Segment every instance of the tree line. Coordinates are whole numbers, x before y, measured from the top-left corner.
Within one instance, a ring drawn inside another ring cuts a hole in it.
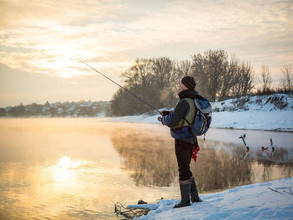
[[[60,102],[53,103],[51,104],[47,101],[44,105],[35,103],[30,104],[26,105],[21,104],[16,106],[3,108],[0,108],[0,117],[95,117],[100,114],[104,114],[108,111],[109,107],[109,103],[105,101],[92,102],[92,101],[67,102],[60,103]]]
[[[193,55],[191,61],[187,60],[178,61],[172,60],[168,57],[150,58],[151,59],[141,58],[137,59],[134,64],[121,74],[124,80],[123,87],[157,108],[169,108],[174,107],[178,100],[179,84],[182,77],[186,75],[190,75],[194,77],[197,83],[196,90],[212,101],[219,100],[223,100],[230,97],[238,97],[251,94],[255,86],[256,77],[252,66],[247,62],[241,62],[235,57],[231,57],[223,50],[209,50],[205,52]],[[138,100],[130,95],[124,90],[119,88],[112,98],[111,103],[111,114],[117,116],[131,115],[140,114],[153,111],[148,106],[138,102]],[[261,87],[256,91],[265,92],[272,91],[271,84],[271,74],[265,65],[261,72],[259,80]],[[283,77],[281,84],[283,91],[292,92],[292,79],[293,75],[291,67],[287,65],[282,69]]]

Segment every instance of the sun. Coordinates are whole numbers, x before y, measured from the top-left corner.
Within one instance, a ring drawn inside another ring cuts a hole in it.
[[[49,74],[50,72],[50,75],[54,75],[63,78],[69,78],[73,76],[82,75],[88,75],[88,71],[82,71],[79,66],[79,65],[75,59],[74,61],[74,58],[63,56],[54,56],[56,57],[49,58],[42,61],[39,65],[41,68],[46,69]]]
[[[95,48],[95,51],[88,50],[80,45],[76,45],[71,43],[62,42],[64,43],[59,42],[59,47],[55,46],[47,51],[44,55],[44,59],[38,61],[35,65],[40,67],[48,73],[55,76],[63,78],[69,78],[73,76],[91,75],[94,73],[89,69],[84,67],[80,63],[76,58],[84,60],[90,60],[97,56],[102,56]]]

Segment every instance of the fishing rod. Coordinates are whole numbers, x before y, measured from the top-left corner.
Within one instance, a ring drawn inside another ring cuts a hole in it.
[[[143,103],[147,105],[151,108],[156,111],[161,115],[163,115],[162,112],[161,112],[156,108],[136,95],[113,80],[101,72],[91,66],[83,61],[75,57],[74,58],[83,64],[90,68],[96,72],[100,74],[118,86],[136,98]]]

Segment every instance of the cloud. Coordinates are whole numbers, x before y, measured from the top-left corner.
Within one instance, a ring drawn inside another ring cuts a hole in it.
[[[120,6],[111,5],[111,1],[96,1],[90,0],[81,2],[79,1],[48,1],[42,2],[34,0],[26,2],[13,0],[9,1],[1,1],[0,14],[0,39],[1,57],[0,61],[7,64],[12,67],[28,71],[35,71],[62,76],[66,76],[82,74],[91,74],[90,71],[77,72],[80,70],[70,60],[73,56],[86,58],[102,55],[101,49],[103,42],[99,40],[97,30],[100,29],[103,31],[105,25],[100,25],[95,29],[91,29],[90,23],[98,22],[101,19],[111,19],[113,14],[115,18],[115,12]]]
[[[227,39],[232,39],[236,36],[235,42],[242,38],[261,37],[274,29],[276,34],[282,29],[289,32],[289,27],[292,26],[292,13],[286,13],[287,9],[287,4],[283,4],[279,5],[262,2],[264,4],[255,4],[254,1],[228,1],[188,1],[183,4],[180,2],[171,5],[163,11],[155,13],[129,24],[128,29],[132,30],[134,29],[144,33],[147,38],[139,38],[142,40],[158,43],[164,42],[193,41],[203,42],[220,41]]]
[[[0,80],[1,84],[0,89],[0,107],[12,106],[17,105],[23,102],[23,104],[29,104],[34,102],[39,103],[44,103],[47,101],[51,102],[62,101],[60,102],[71,100],[69,101],[90,100],[96,101],[103,100],[109,100],[114,92],[117,90],[117,86],[108,81],[101,76],[97,75],[85,76],[80,77],[62,78],[27,72],[11,68],[5,65],[0,63]]]
[[[62,1],[54,0],[44,1],[32,0],[28,1],[16,0],[2,0],[0,3],[0,25],[3,27],[13,25],[20,25],[18,24],[33,26],[46,26],[47,24],[58,23],[67,24],[71,22],[74,23],[83,25],[83,22],[89,23],[90,22],[97,21],[102,18],[111,18],[112,14],[115,14],[115,10],[120,7],[113,5],[111,0],[107,1],[101,1],[89,0],[85,1],[73,0],[66,0]]]
[[[1,0],[0,5],[0,61],[11,67],[30,72],[43,73],[49,75],[64,77],[93,74],[92,70],[84,68],[73,60],[72,55],[81,58],[100,70],[118,79],[120,73],[125,71],[137,57],[143,57],[166,56],[177,59],[190,59],[191,55],[210,49],[224,49],[230,54],[234,54],[242,60],[251,62],[256,68],[263,63],[270,63],[275,74],[284,63],[292,61],[293,45],[292,39],[293,13],[293,4],[289,1],[267,1],[263,0],[255,1],[210,0],[168,1],[101,1],[89,0],[85,1],[73,0],[59,1],[55,0],[39,1]]]
[[[170,57],[173,48],[173,56],[179,53],[182,58],[184,53],[186,58],[192,54],[204,51],[210,49],[224,49],[230,54],[236,54],[241,60],[248,61],[257,67],[264,63],[274,64],[272,73],[277,74],[280,67],[284,63],[292,61],[293,47],[292,37],[293,17],[292,4],[288,1],[215,1],[187,1],[183,3],[178,1],[163,10],[163,11],[155,13],[148,17],[144,17],[129,25],[128,29],[134,29],[144,34],[144,37],[138,38],[136,42],[144,46],[149,54],[158,52],[167,51]],[[181,51],[178,45],[182,45]],[[280,59],[282,55],[283,59]]]

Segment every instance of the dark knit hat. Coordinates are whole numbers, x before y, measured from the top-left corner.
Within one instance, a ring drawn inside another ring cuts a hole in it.
[[[195,88],[196,84],[195,79],[191,76],[184,76],[181,81],[187,88],[191,90]]]

